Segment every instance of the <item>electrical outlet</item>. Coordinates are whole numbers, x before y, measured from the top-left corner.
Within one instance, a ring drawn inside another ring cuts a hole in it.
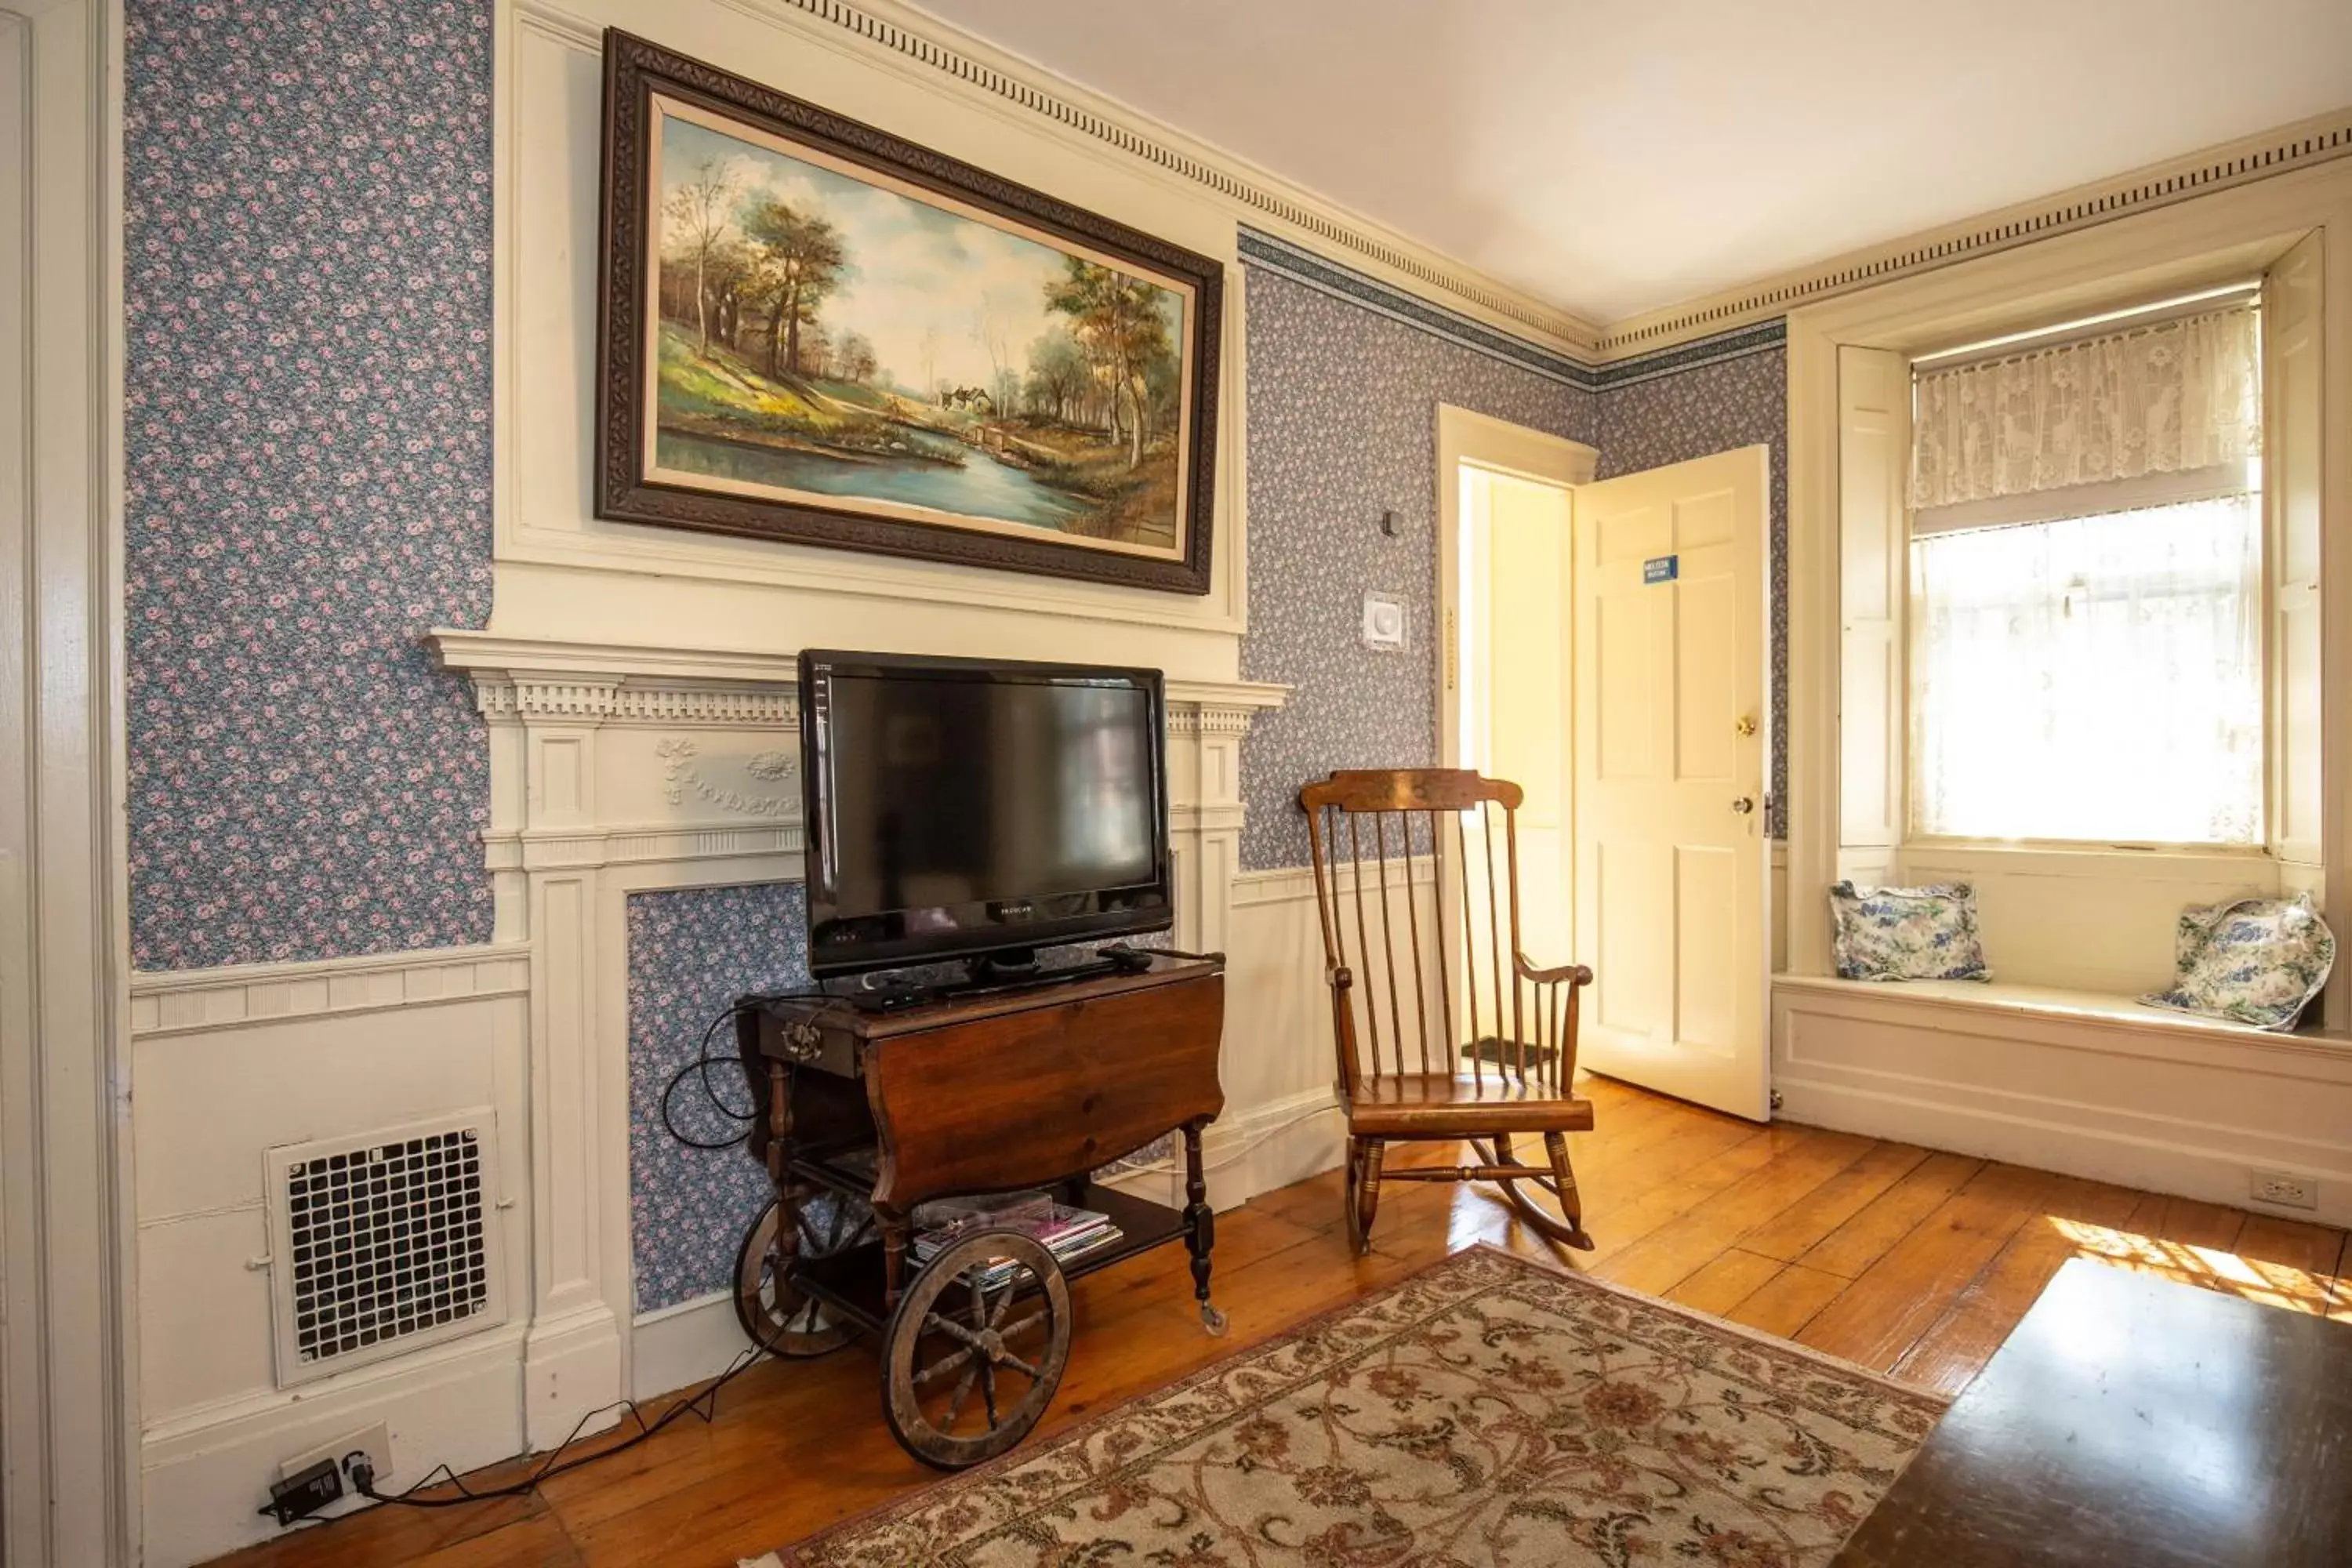
[[[2251,1200],[2261,1204],[2310,1210],[2316,1208],[2316,1184],[2307,1178],[2283,1173],[2254,1171],[2249,1173]]]
[[[290,1478],[320,1460],[332,1462],[351,1490],[349,1472],[343,1462],[353,1452],[364,1452],[373,1471],[373,1488],[382,1491],[393,1479],[388,1428],[383,1422],[350,1433],[332,1442],[320,1445],[289,1458],[281,1466],[282,1476]]]

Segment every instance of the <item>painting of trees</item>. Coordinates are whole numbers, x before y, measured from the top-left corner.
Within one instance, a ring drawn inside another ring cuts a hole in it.
[[[1156,360],[1171,357],[1167,321],[1159,303],[1163,291],[1148,281],[1073,255],[1065,258],[1065,276],[1045,285],[1047,308],[1072,317],[1075,335],[1087,355],[1094,373],[1110,390],[1113,438],[1124,440],[1130,469],[1141,466],[1150,422],[1148,372]]]
[[[736,194],[734,179],[716,158],[705,158],[698,164],[691,178],[677,185],[665,199],[665,216],[675,227],[677,243],[693,268],[693,297],[701,350],[708,354],[710,341],[709,274],[714,255],[731,231],[730,207]]]
[[[803,328],[814,320],[819,304],[839,283],[848,258],[834,225],[818,214],[798,211],[784,202],[773,198],[751,203],[741,216],[741,229],[759,253],[761,279],[771,310],[766,372],[772,379],[782,374],[801,374],[800,342]]]

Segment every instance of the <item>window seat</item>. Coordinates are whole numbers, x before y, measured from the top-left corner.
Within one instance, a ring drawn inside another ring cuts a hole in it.
[[[2147,1005],[2129,995],[2026,984],[1954,981],[1869,982],[1825,976],[1776,974],[1774,988],[1976,1013],[2011,1014],[2025,1019],[2121,1026],[2190,1037],[2219,1038],[2249,1044],[2352,1050],[2352,1035],[2340,1030],[2276,1033],[2233,1022]]]
[[[2352,1039],[2342,1032],[2279,1034],[2142,1005],[2122,994],[2023,984],[1944,982],[1887,984],[1780,974],[1771,988],[1771,1080],[1776,1118],[2087,1179],[2338,1226],[2352,1223]],[[2283,1175],[2304,1183],[2310,1203],[2283,1207],[2263,1200],[2264,1182]]]

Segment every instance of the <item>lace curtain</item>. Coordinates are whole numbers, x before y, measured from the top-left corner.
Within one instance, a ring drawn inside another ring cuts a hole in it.
[[[2017,355],[1919,374],[1915,382],[1913,504],[1921,510],[1977,503],[2089,484],[2239,468],[2260,454],[2259,367],[2255,310],[2242,305]]]
[[[1913,543],[1913,827],[1939,836],[2240,846],[2262,842],[2263,773],[2259,498],[2246,492],[2221,500],[1919,538]]]

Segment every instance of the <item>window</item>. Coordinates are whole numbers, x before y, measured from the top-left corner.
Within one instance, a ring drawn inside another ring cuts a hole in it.
[[[1911,832],[1924,836],[2231,847],[2263,843],[2265,786],[2263,522],[2259,489],[2257,321],[2249,303],[1916,374],[1910,630]]]

